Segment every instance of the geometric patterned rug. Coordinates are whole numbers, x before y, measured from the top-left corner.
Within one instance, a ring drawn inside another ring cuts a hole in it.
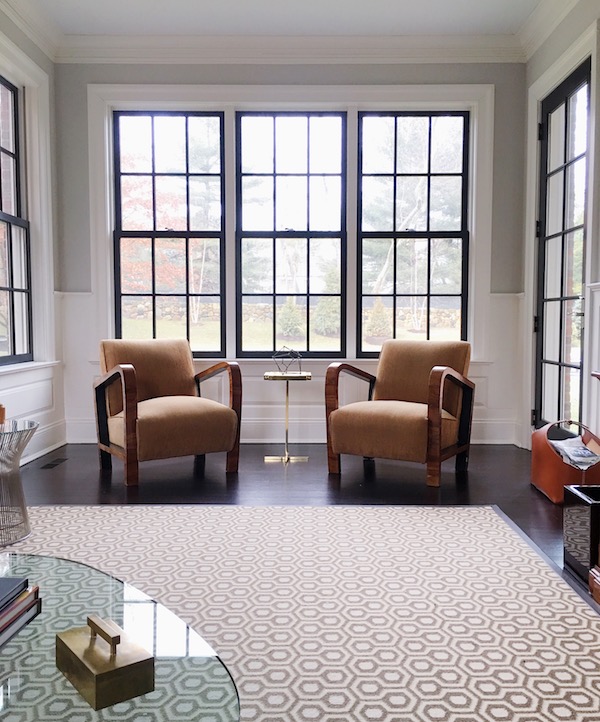
[[[175,612],[207,640],[230,669],[239,691],[244,722],[598,722],[600,718],[600,617],[491,507],[339,506],[319,507],[155,506],[30,507],[32,535],[10,549],[18,552],[53,555],[87,563],[135,586]]]

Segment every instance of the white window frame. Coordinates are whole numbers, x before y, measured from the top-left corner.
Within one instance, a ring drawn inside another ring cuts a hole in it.
[[[488,359],[491,262],[493,153],[494,147],[494,85],[374,86],[249,86],[101,85],[89,84],[88,89],[88,130],[90,181],[90,232],[96,271],[92,280],[96,301],[98,331],[104,337],[114,336],[113,224],[111,123],[113,110],[224,110],[225,180],[226,184],[225,233],[226,240],[225,275],[229,281],[226,291],[226,357],[235,358],[235,201],[234,127],[236,110],[342,110],[347,112],[348,124],[347,142],[349,150],[357,148],[356,127],[358,110],[429,110],[452,109],[470,111],[472,121],[469,176],[470,180],[470,233],[468,334],[474,360]],[[347,307],[347,331],[346,346],[349,359],[353,358],[356,350],[356,329],[352,319],[356,318],[356,215],[355,211],[356,185],[355,151],[348,153],[348,202]]]

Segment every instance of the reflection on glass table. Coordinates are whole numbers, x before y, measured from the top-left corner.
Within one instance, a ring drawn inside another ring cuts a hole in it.
[[[239,700],[235,685],[227,669],[207,642],[176,615],[135,588],[86,565],[52,557],[6,553],[0,555],[0,576],[27,576],[30,584],[39,584],[43,611],[0,649],[0,718],[10,711],[10,722],[47,722],[71,718],[79,722],[112,721],[131,722],[169,722],[180,719],[190,722],[239,722]],[[94,712],[57,668],[55,662],[55,636],[57,632],[84,625],[89,613],[112,620],[145,649],[155,655],[155,688],[152,692]]]

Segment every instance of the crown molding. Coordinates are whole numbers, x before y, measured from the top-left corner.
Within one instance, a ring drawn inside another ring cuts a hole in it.
[[[0,10],[51,60],[55,61],[61,44],[64,40],[64,36],[57,27],[48,22],[47,18],[41,16],[40,14],[28,0],[0,0]]]
[[[579,0],[542,0],[522,26],[517,37],[528,61],[579,2]]]
[[[251,37],[221,36],[204,37],[193,36],[66,36],[54,59],[59,63],[218,64],[368,64],[435,63],[520,63],[526,60],[517,37],[510,35],[497,36],[472,36],[338,37],[257,36]]]

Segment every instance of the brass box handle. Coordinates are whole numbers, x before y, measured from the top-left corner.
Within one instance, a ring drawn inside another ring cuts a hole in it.
[[[111,656],[116,656],[117,650],[117,646],[121,641],[121,635],[122,631],[120,627],[110,620],[104,620],[97,615],[89,615],[87,618],[87,624],[91,630],[91,634],[90,639],[94,641],[97,635],[101,636],[111,647]]]

